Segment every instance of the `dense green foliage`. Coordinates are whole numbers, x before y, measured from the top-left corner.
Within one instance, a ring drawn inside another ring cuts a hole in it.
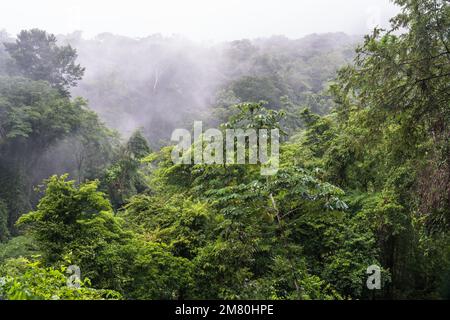
[[[55,57],[24,64],[23,71],[38,65],[44,75],[37,77],[26,72],[16,78],[5,68],[0,83],[0,298],[11,299],[448,299],[450,295],[450,41],[450,6],[443,0],[395,0],[403,11],[391,20],[391,30],[375,29],[356,50],[355,61],[339,70],[333,82],[329,82],[336,63],[325,63],[329,59],[345,59],[352,55],[331,41],[328,52],[308,44],[315,36],[294,44],[285,38],[227,43],[225,83],[214,84],[216,94],[205,120],[221,130],[279,128],[281,133],[279,170],[273,176],[261,176],[261,164],[174,164],[170,156],[174,147],[168,144],[153,151],[148,145],[159,145],[162,132],[172,127],[163,122],[154,128],[146,126],[159,121],[152,119],[123,142],[117,133],[105,127],[83,98],[72,99],[46,75],[52,71],[41,66],[53,66]],[[103,102],[129,101],[131,113],[146,96],[159,105],[166,95],[179,103],[188,84],[182,83],[175,89],[163,75],[170,64],[162,60],[153,83],[153,92],[130,95],[128,87]],[[76,50],[56,46],[54,37],[36,30],[22,33],[16,45],[7,45],[10,56],[0,50],[0,65],[16,66],[36,52],[26,52],[25,38],[35,36],[49,45],[51,55],[64,52],[70,55],[70,65],[75,66]],[[80,91],[109,93],[124,83],[102,77]],[[368,266],[380,265],[382,273],[382,290],[370,291],[366,285]],[[82,273],[80,289],[66,286],[68,266],[77,265]],[[145,105],[134,116],[140,118],[147,110]],[[103,35],[104,41],[114,42],[114,36]],[[178,115],[182,121],[185,116],[188,108]],[[21,57],[11,50],[20,48]],[[161,130],[155,137],[152,130]]]
[[[32,262],[24,258],[7,260],[9,261],[1,266],[1,272],[3,276],[0,280],[0,295],[2,298],[16,300],[57,300],[61,299],[68,300],[78,300],[91,299],[95,300],[112,299],[120,299],[120,294],[110,290],[97,290],[88,287],[89,283],[88,278],[79,282],[80,288],[69,287],[67,284],[66,267],[62,267],[58,269],[49,267],[47,268],[42,267],[39,262]]]

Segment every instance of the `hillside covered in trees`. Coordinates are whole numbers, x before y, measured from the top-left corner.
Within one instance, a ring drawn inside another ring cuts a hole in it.
[[[203,45],[178,37],[152,36],[136,39],[105,33],[87,41],[81,34],[55,35],[39,29],[24,30],[14,38],[0,31],[0,299],[357,299],[450,299],[450,5],[446,0],[394,0],[401,9],[388,30],[377,29],[363,38],[339,33],[317,34],[294,40],[280,36]],[[202,121],[205,128],[265,129],[278,128],[281,133],[279,169],[273,176],[261,176],[261,164],[174,164],[171,134],[176,128],[192,129],[193,121]],[[381,267],[381,290],[370,290],[366,285],[368,266]],[[67,286],[67,278],[76,265],[82,277],[75,287]]]

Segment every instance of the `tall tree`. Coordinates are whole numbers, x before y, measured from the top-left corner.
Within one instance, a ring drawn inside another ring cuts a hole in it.
[[[24,30],[19,33],[15,43],[3,43],[7,51],[14,60],[14,65],[17,73],[22,76],[35,80],[44,80],[50,83],[52,87],[56,88],[65,95],[69,95],[69,89],[77,84],[77,81],[81,80],[84,74],[85,69],[76,63],[77,55],[76,50],[69,45],[65,46],[58,46],[56,37],[52,34],[47,34],[44,30],[33,29],[28,31]]]
[[[450,225],[450,59],[450,8],[448,0],[397,0],[394,2],[402,7],[402,12],[391,20],[391,28],[387,30],[375,29],[371,35],[366,36],[364,44],[358,48],[355,64],[341,70],[337,84],[334,88],[338,105],[336,113],[340,121],[339,138],[329,152],[327,162],[341,182],[366,194],[362,212],[374,218],[383,265],[391,271],[392,285],[388,287],[387,296],[391,298],[404,298],[419,290],[423,296],[432,295],[443,281],[442,274],[449,268],[448,250],[437,249],[449,241],[448,232]],[[419,265],[426,270],[418,273]]]

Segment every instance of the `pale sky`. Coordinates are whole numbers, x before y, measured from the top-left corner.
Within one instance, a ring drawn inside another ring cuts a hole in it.
[[[376,24],[386,27],[388,18],[394,15],[399,10],[388,0],[158,0],[71,0],[0,0],[0,30],[4,29],[11,35],[16,35],[21,29],[40,28],[55,34],[68,33],[78,30],[83,31],[84,38],[89,38],[103,32],[107,32],[134,37],[142,37],[157,33],[167,36],[178,34],[199,41],[221,41],[248,38],[267,37],[273,35],[284,35],[290,38],[299,38],[311,33],[336,32],[340,31],[352,34],[364,34]]]

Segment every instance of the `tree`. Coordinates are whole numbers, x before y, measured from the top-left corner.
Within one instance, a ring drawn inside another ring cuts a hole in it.
[[[443,243],[449,243],[450,202],[450,155],[450,110],[449,106],[450,56],[449,46],[450,8],[448,1],[436,0],[398,0],[394,3],[402,5],[402,12],[391,20],[391,28],[387,30],[375,29],[358,49],[355,64],[342,69],[333,88],[337,104],[335,115],[338,120],[337,132],[332,147],[325,151],[324,159],[328,169],[328,174],[354,190],[355,196],[351,202],[357,203],[363,214],[370,217],[380,250],[381,264],[390,270],[392,281],[384,293],[386,297],[398,299],[417,295],[434,297],[442,285],[443,275],[449,267],[448,250],[439,250]],[[327,130],[329,135],[334,130]]]
[[[105,197],[103,193],[97,190],[98,182],[87,182],[76,187],[74,181],[66,181],[67,176],[53,176],[46,181],[45,195],[40,201],[36,210],[22,216],[17,223],[21,225],[27,225],[40,245],[45,261],[50,262],[64,261],[66,255],[73,256],[82,267],[88,264],[97,251],[109,243],[127,238],[118,220],[114,217],[110,203]]]
[[[28,31],[24,30],[19,33],[15,43],[4,43],[6,50],[13,59],[18,74],[25,77],[36,81],[41,80],[49,82],[51,86],[57,89],[64,95],[69,95],[69,89],[77,84],[84,74],[85,69],[76,63],[77,55],[76,50],[69,45],[65,46],[58,46],[56,38],[53,34],[47,34],[44,30],[32,29]]]
[[[134,195],[145,190],[146,188],[146,183],[141,171],[141,160],[150,153],[150,149],[145,138],[139,130],[135,131],[125,145],[120,147],[112,165],[106,170],[105,182],[109,192],[111,200],[115,208],[119,208],[126,203],[127,200]]]
[[[46,188],[44,197],[40,201],[36,210],[21,217],[18,222],[19,226],[24,226],[35,238],[43,255],[44,263],[56,265],[69,261],[79,266],[85,277],[89,278],[96,287],[119,290],[127,297],[145,299],[166,299],[177,298],[190,284],[190,262],[182,257],[175,257],[165,245],[150,241],[145,241],[136,236],[131,231],[124,230],[121,219],[114,216],[111,206],[103,193],[97,190],[98,181],[83,183],[77,187],[73,181],[66,181],[67,176],[58,177],[54,176],[46,181]]]
[[[33,183],[40,182],[42,178],[37,170],[37,166],[43,155],[50,147],[77,129],[80,124],[81,117],[85,111],[86,102],[80,98],[70,101],[67,97],[61,96],[57,90],[52,88],[45,81],[34,81],[23,78],[0,77],[0,178],[2,182],[0,186],[0,194],[9,210],[8,223],[9,229],[13,232],[15,222],[20,214],[30,210],[33,202]]]

